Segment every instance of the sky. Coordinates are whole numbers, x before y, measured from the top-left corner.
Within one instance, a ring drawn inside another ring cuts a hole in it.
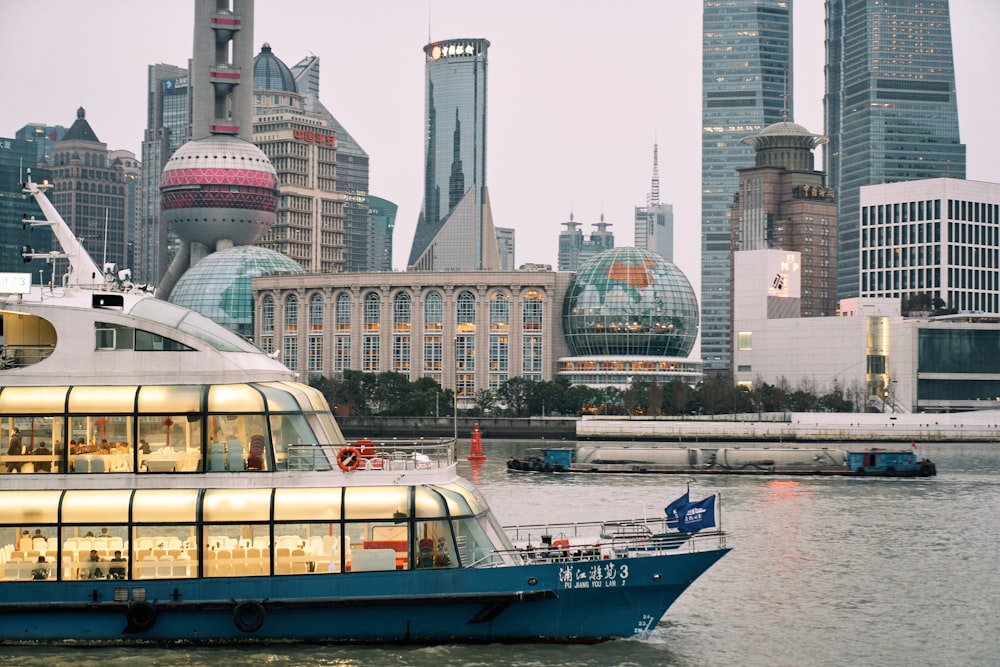
[[[634,206],[644,205],[651,187],[653,144],[659,143],[660,200],[674,205],[675,262],[700,293],[701,0],[351,0],[256,0],[254,53],[266,42],[289,67],[311,53],[321,59],[320,99],[370,156],[370,192],[398,204],[393,267],[404,270],[421,205],[423,169],[424,44],[435,40],[482,37],[489,40],[487,178],[496,226],[516,229],[516,263],[557,264],[557,237],[571,212],[587,234],[603,213],[620,246],[632,245]],[[139,158],[146,121],[147,67],[158,62],[186,67],[192,51],[194,2],[143,0],[47,0],[43,3],[0,0],[5,65],[0,83],[0,136],[12,137],[19,128],[33,122],[70,127],[80,106],[99,139],[111,149],[130,150]],[[995,66],[1000,60],[1000,3],[995,0],[951,0],[961,138],[967,145],[968,179],[1000,183],[1000,135],[995,128],[996,107]],[[815,133],[823,133],[824,15],[822,0],[798,0],[794,5],[794,120]]]

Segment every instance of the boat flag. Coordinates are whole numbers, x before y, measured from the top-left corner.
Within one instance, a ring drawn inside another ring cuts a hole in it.
[[[911,447],[915,450],[917,449],[917,445],[916,445],[915,441],[911,441]]]
[[[703,500],[688,504],[677,513],[678,529],[683,532],[694,532],[702,529],[716,526],[715,514],[717,494],[713,494]]]
[[[676,527],[678,522],[678,512],[690,503],[689,488],[686,492],[665,507],[665,513],[667,517],[667,523],[668,527]]]

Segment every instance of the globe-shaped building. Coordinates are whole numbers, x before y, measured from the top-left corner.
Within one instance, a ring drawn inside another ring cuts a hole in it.
[[[672,263],[653,252],[636,248],[615,248],[599,254],[581,266],[568,288],[563,307],[564,336],[573,355],[629,355],[685,357],[689,355],[698,333],[699,317],[695,292],[684,274]]]
[[[304,270],[297,262],[283,254],[262,247],[245,245],[218,251],[210,254],[186,271],[177,283],[169,298],[170,302],[192,309],[247,338],[252,340],[253,330],[254,302],[251,283],[253,277],[278,273],[303,274]]]
[[[183,240],[201,243],[213,249],[219,240],[228,239],[237,245],[254,243],[275,219],[278,201],[277,174],[269,159],[257,146],[234,136],[214,135],[209,137],[188,142],[176,150],[164,167],[161,177],[161,201],[163,216],[172,231]]]

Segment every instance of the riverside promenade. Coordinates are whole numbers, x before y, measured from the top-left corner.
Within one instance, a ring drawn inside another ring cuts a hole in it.
[[[799,413],[765,416],[753,414],[717,417],[713,419],[678,420],[667,418],[585,416],[577,423],[576,440],[655,441],[664,443],[721,442],[878,442],[1000,442],[1000,409],[949,414]]]

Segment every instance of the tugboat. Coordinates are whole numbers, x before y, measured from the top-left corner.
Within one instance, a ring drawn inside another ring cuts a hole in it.
[[[291,371],[238,336],[193,311],[165,302],[98,268],[46,198],[48,186],[27,179],[23,190],[37,201],[47,220],[31,223],[51,228],[71,269],[60,281],[33,285],[30,274],[17,274],[0,297],[5,364],[0,373],[0,476],[0,643],[47,642],[91,643],[374,642],[415,643],[525,641],[590,642],[647,635],[686,588],[729,551],[724,531],[711,528],[677,543],[665,521],[617,521],[504,531],[476,487],[458,476],[453,439],[347,443],[320,391],[295,381]],[[572,535],[573,551],[540,554],[526,545],[541,543],[541,532]]]

